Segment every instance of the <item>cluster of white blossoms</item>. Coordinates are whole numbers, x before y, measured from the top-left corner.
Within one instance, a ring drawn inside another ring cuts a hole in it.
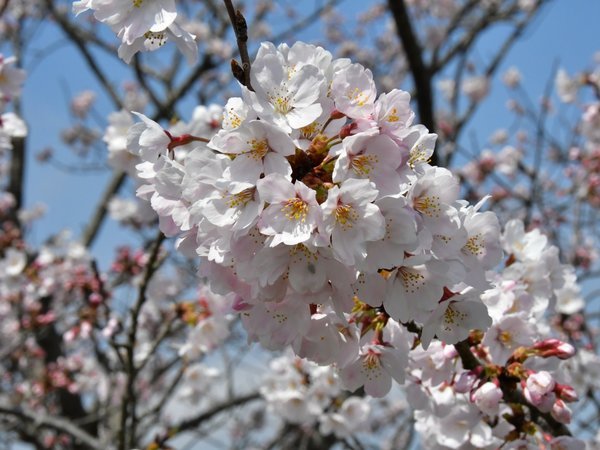
[[[366,393],[382,397],[391,389],[391,379],[403,383],[409,350],[415,338],[402,324],[422,325],[422,341],[425,348],[436,335],[450,345],[467,337],[471,329],[485,330],[493,322],[479,296],[490,286],[484,272],[495,267],[502,257],[497,216],[459,199],[459,184],[448,170],[429,165],[436,137],[421,125],[414,125],[409,93],[397,90],[377,96],[371,71],[346,59],[333,59],[330,53],[319,47],[298,42],[292,46],[262,43],[251,69],[251,90],[242,86],[242,97],[228,100],[220,127],[215,128],[214,111],[206,110],[189,125],[171,133],[144,116],[129,131],[127,148],[139,156],[138,176],[147,182],[138,189],[138,195],[149,199],[167,236],[179,235],[178,248],[201,258],[200,270],[217,294],[237,293],[234,308],[239,311],[250,338],[273,350],[291,345],[297,354],[322,365],[336,364],[345,388],[352,390],[364,385]]]
[[[308,426],[314,426],[318,424],[320,431],[323,435],[335,434],[338,438],[345,438],[358,432],[367,431],[367,426],[373,399],[362,396],[349,396],[343,390],[338,376],[332,367],[322,366],[293,356],[288,353],[271,361],[269,371],[260,390],[263,397],[267,400],[269,409],[278,417],[289,423]]]
[[[493,321],[492,325],[482,337],[469,340],[483,365],[473,370],[464,370],[454,346],[435,341],[426,351],[417,346],[410,354],[407,393],[410,405],[415,409],[416,428],[425,447],[438,449],[489,448],[531,449],[536,448],[568,449],[572,450],[586,448],[582,441],[566,436],[551,438],[531,422],[523,412],[511,407],[501,387],[501,378],[506,388],[508,380],[518,386],[527,402],[543,412],[548,413],[558,422],[568,424],[571,418],[571,410],[566,404],[577,400],[577,396],[571,385],[579,367],[577,360],[565,362],[574,354],[573,346],[549,337],[551,327],[547,320],[548,312],[572,314],[583,309],[583,304],[571,265],[559,264],[557,247],[549,245],[546,237],[536,230],[525,233],[522,222],[514,220],[507,224],[502,239],[504,251],[508,255],[505,266],[499,273],[488,272],[494,286],[481,296]],[[582,391],[591,387],[587,382]]]
[[[191,64],[196,63],[198,56],[198,51],[194,35],[185,30],[178,22],[178,16],[175,0],[119,0],[115,1],[97,0],[80,0],[73,3],[73,12],[78,15],[86,10],[93,10],[95,19],[109,25],[121,40],[118,52],[119,57],[128,63],[137,52],[144,51],[153,51],[163,46],[167,40],[173,41]]]

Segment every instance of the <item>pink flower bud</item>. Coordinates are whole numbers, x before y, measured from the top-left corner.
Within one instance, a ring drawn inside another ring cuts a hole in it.
[[[533,348],[538,351],[538,355],[545,358],[554,356],[560,359],[567,359],[571,357],[575,354],[575,348],[571,345],[565,342],[561,341],[557,339],[547,339],[536,343]]]
[[[340,119],[346,117],[345,114],[336,109],[334,109],[331,113],[330,118],[333,120]]]
[[[566,402],[573,402],[578,400],[578,394],[571,386],[559,384],[557,383],[555,388],[555,392],[557,396],[561,399]]]
[[[557,421],[568,425],[571,421],[571,411],[562,400],[558,399],[552,406],[551,414]]]
[[[99,294],[95,292],[91,294],[90,295],[88,299],[91,304],[95,306],[97,306],[101,304],[102,300],[102,296]]]
[[[503,396],[501,389],[492,382],[486,382],[473,394],[473,401],[480,410],[485,414],[492,416],[498,414],[499,403]]]
[[[529,376],[527,379],[524,391],[524,395],[531,404],[537,407],[542,411],[549,412],[554,402],[556,397],[553,392],[555,386],[555,382],[551,374],[545,371],[540,371]]]
[[[454,385],[454,391],[457,393],[467,393],[472,389],[474,384],[478,377],[475,373],[471,371],[462,372],[458,377]]]
[[[357,129],[357,125],[355,121],[351,123],[342,127],[339,134],[340,138],[343,139],[351,135]]]

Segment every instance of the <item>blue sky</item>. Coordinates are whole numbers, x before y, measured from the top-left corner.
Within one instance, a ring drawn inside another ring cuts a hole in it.
[[[97,86],[73,48],[67,46],[59,47],[43,59],[36,61],[36,67],[29,75],[23,95],[24,113],[30,128],[26,199],[27,206],[40,202],[48,205],[47,215],[35,225],[33,239],[39,243],[49,235],[65,228],[71,228],[76,236],[83,228],[109,175],[105,173],[66,174],[48,165],[41,165],[34,160],[33,155],[47,146],[53,147],[62,160],[68,160],[67,151],[59,140],[60,129],[66,126],[69,119],[68,102],[65,96],[65,85],[72,95]],[[510,52],[498,73],[513,65],[518,66],[524,77],[523,84],[533,100],[539,99],[555,60],[571,74],[590,66],[593,54],[600,49],[600,28],[596,25],[600,14],[600,0],[556,0],[544,10],[536,22]],[[491,93],[477,113],[469,128],[476,131],[482,143],[495,129],[508,126],[510,120],[505,107],[508,96],[505,88],[496,80]],[[128,240],[114,223],[106,223],[95,251],[102,262],[113,256],[114,243]],[[44,25],[34,46],[42,49],[61,39],[49,25]],[[500,30],[489,35],[479,50],[479,56],[483,59],[497,47],[503,32]],[[121,63],[110,63],[109,78],[119,87],[127,72]],[[364,1],[346,0],[344,10],[348,15],[363,10]],[[320,41],[321,27],[317,24],[303,33],[302,39]],[[97,106],[98,111],[111,111],[112,107],[108,99],[98,97]],[[26,67],[33,62],[32,58],[26,61]]]

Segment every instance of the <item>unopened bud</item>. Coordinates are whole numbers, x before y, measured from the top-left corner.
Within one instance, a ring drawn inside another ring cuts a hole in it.
[[[535,406],[544,412],[549,412],[556,399],[556,397],[553,392],[556,384],[555,381],[550,373],[545,371],[540,371],[529,376],[526,381],[523,393],[528,402]]]
[[[557,339],[546,339],[535,344],[533,348],[537,351],[537,355],[545,358],[553,356],[563,360],[571,358],[575,353],[575,349],[572,345]]]
[[[102,302],[102,297],[99,293],[93,292],[88,298],[89,302],[94,306],[97,306],[101,304]]]
[[[334,109],[331,113],[330,118],[333,120],[340,119],[345,117],[345,114],[336,109]]]
[[[468,392],[472,389],[475,382],[478,378],[477,374],[471,370],[466,372],[462,372],[458,377],[454,384],[454,391],[457,393],[463,393],[463,394]]]
[[[492,416],[498,414],[499,404],[503,397],[503,394],[500,388],[493,382],[487,382],[478,388],[472,396],[472,400],[481,411],[485,414]]]
[[[567,406],[562,400],[558,399],[553,405],[551,411],[551,416],[559,422],[564,424],[568,424],[571,422],[571,418],[572,414],[570,409]]]
[[[555,392],[557,396],[561,399],[566,402],[573,402],[578,400],[578,395],[576,391],[572,387],[568,385],[564,385],[557,383],[555,388]]]
[[[342,140],[343,139],[351,135],[356,130],[357,126],[358,125],[354,122],[350,123],[350,124],[343,126],[341,130],[340,131],[339,136]]]

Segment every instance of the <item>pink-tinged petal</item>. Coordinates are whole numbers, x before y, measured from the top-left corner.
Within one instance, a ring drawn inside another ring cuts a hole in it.
[[[364,382],[364,377],[362,371],[362,358],[361,358],[348,365],[340,370],[340,378],[343,384],[346,389],[352,392],[356,391],[359,387],[363,386]]]
[[[403,353],[401,349],[389,348],[384,348],[380,359],[383,367],[393,378],[398,384],[404,384],[407,365],[408,365],[408,353]]]
[[[390,375],[380,366],[378,369],[368,370],[369,375],[365,375],[365,381],[364,388],[366,393],[371,396],[379,398],[383,397],[390,391],[392,384],[392,379]]]

